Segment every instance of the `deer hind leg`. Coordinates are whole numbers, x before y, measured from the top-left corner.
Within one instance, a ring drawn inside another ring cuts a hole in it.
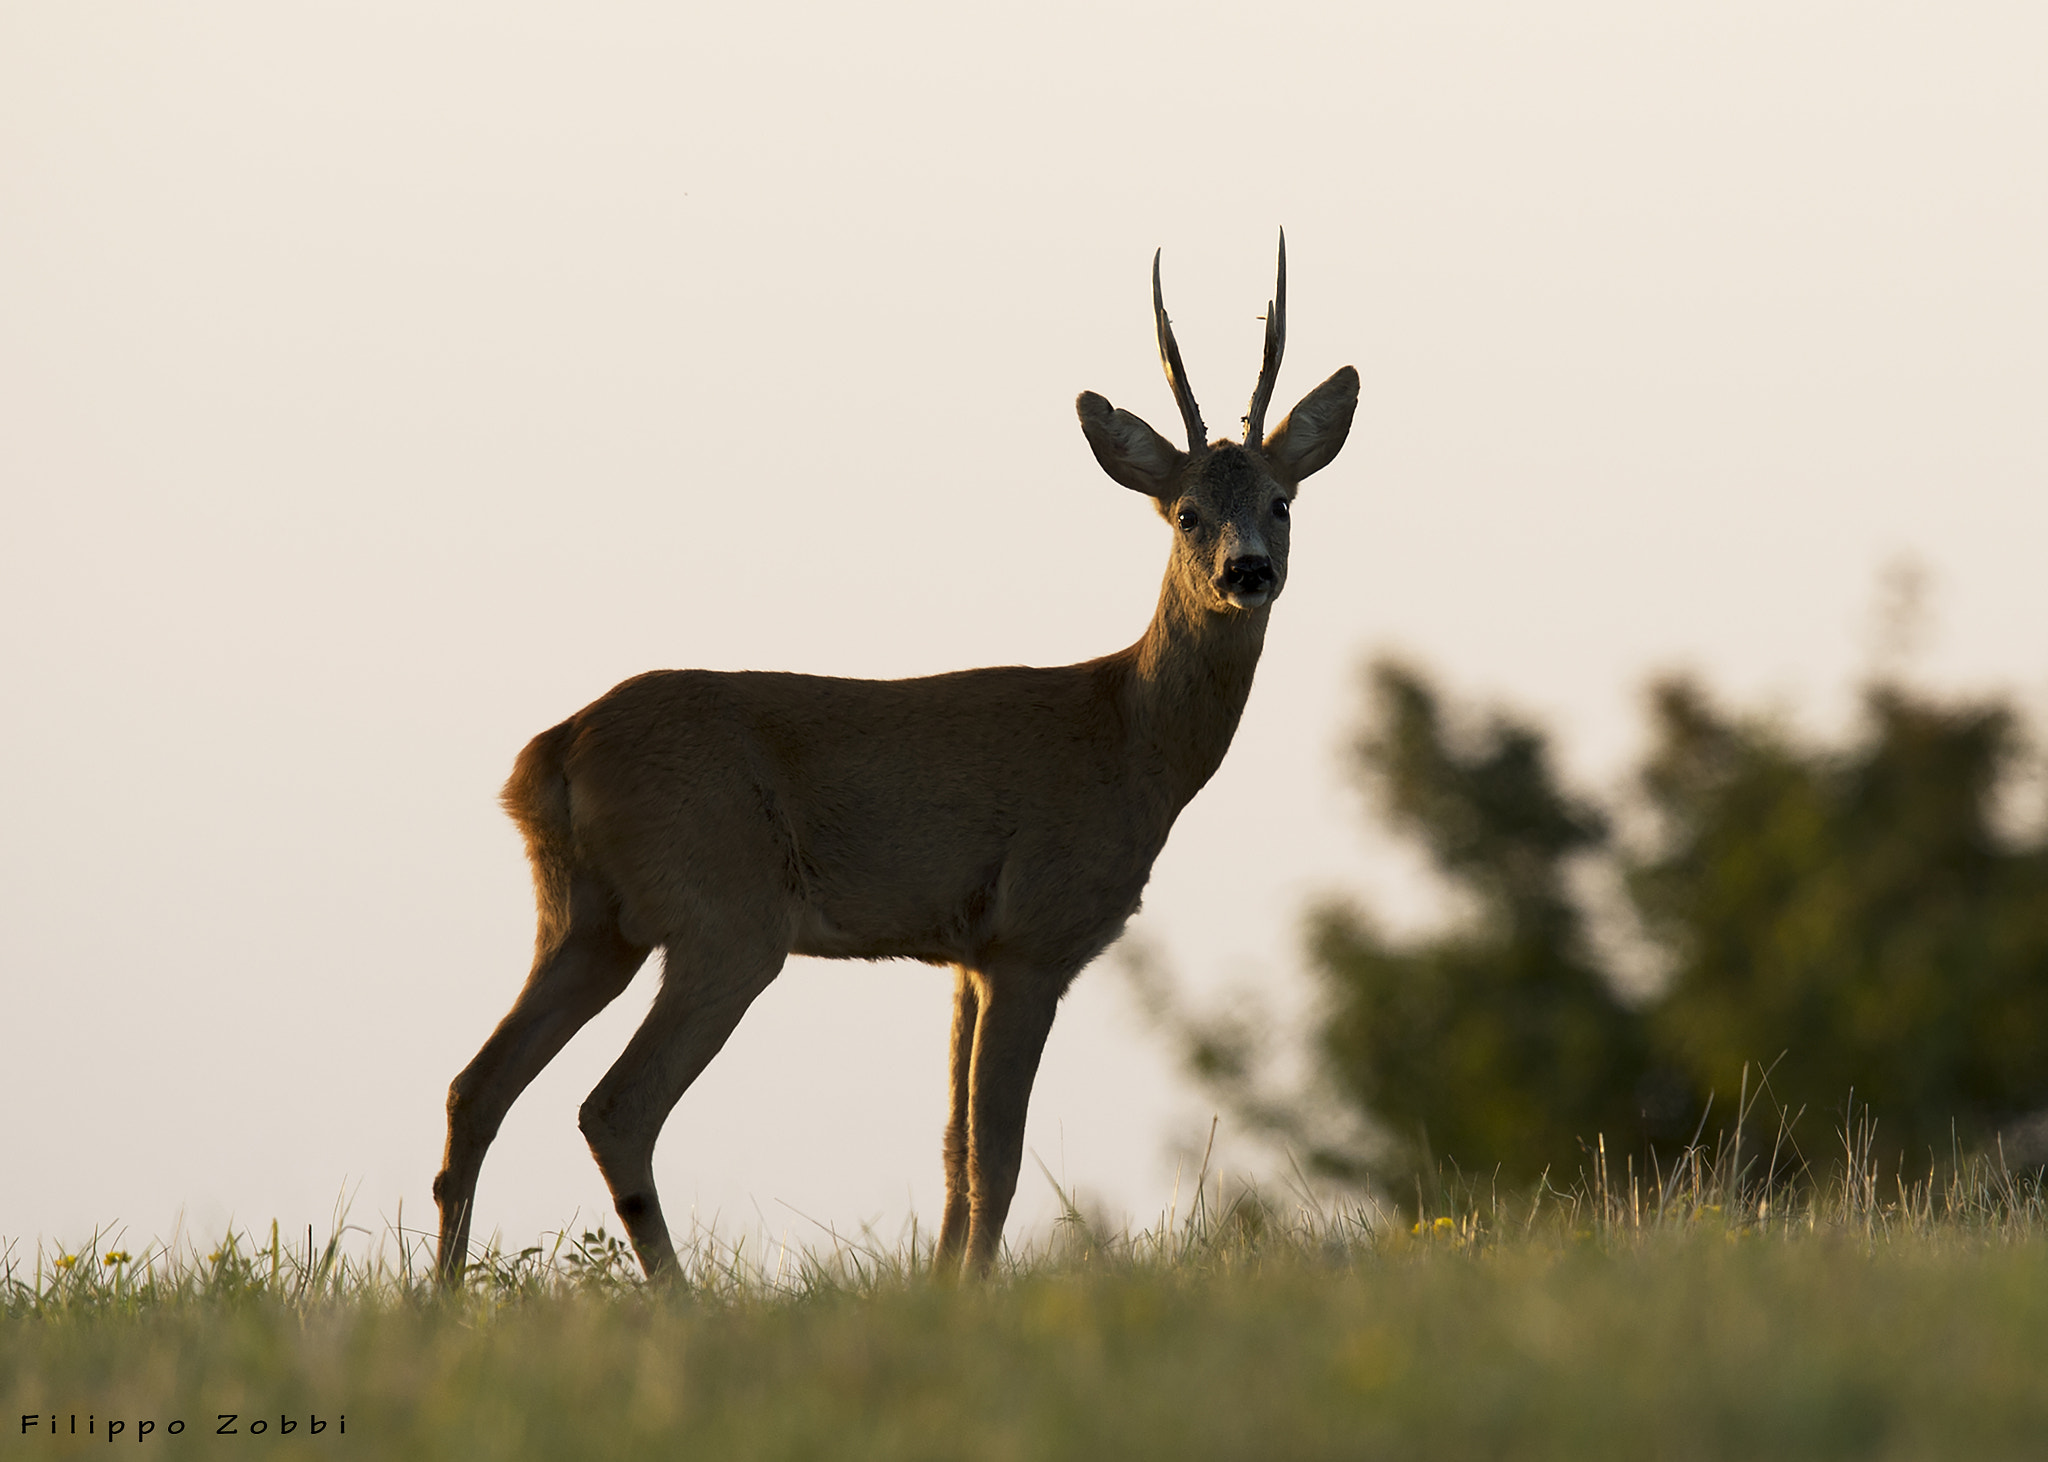
[[[950,1049],[949,1112],[944,1141],[945,1208],[934,1264],[940,1274],[958,1274],[970,1226],[969,1131],[970,1078],[980,999],[974,975],[964,966],[957,966],[954,1010]]]
[[[578,1120],[645,1271],[651,1280],[673,1270],[677,1259],[656,1190],[651,1160],[659,1133],[673,1107],[725,1043],[754,999],[772,982],[786,958],[787,938],[757,936],[744,940],[673,939],[665,946],[663,984],[648,1014],[627,1047],[581,1107]]]
[[[628,942],[619,931],[609,891],[587,876],[571,882],[567,926],[551,946],[537,950],[534,966],[515,1003],[474,1058],[452,1082],[447,1102],[448,1130],[443,1165],[432,1186],[440,1214],[437,1267],[444,1280],[459,1279],[467,1256],[474,1194],[483,1157],[513,1102],[577,1031],[629,985],[651,947]]]
[[[1057,1007],[1060,987],[1023,980],[993,981],[981,979],[969,1077],[967,1178],[969,1212],[966,1262],[970,1273],[985,1277],[993,1266],[1018,1179],[1030,1092]]]

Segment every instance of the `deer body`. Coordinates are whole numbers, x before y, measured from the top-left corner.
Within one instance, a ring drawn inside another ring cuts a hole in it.
[[[1261,445],[1258,433],[1284,327],[1284,257],[1247,444],[1205,443],[1153,279],[1162,347],[1190,435],[1187,454],[1091,392],[1077,403],[1085,434],[1111,477],[1152,497],[1177,528],[1157,613],[1135,646],[1065,668],[993,667],[900,681],[867,681],[765,672],[659,671],[631,679],[527,745],[503,794],[527,840],[540,912],[534,969],[512,1010],[450,1089],[447,1154],[436,1182],[443,1275],[460,1274],[481,1158],[511,1102],[579,1027],[623,989],[652,948],[664,949],[662,985],[642,1027],[581,1109],[580,1121],[644,1267],[654,1276],[675,1263],[653,1184],[652,1150],[664,1118],[791,953],[844,958],[909,958],[956,967],[942,1259],[988,1270],[1018,1177],[1027,1098],[1059,997],[1129,919],[1176,816],[1219,766],[1247,700],[1273,600],[1284,582],[1288,508],[1298,481],[1336,455],[1354,411],[1358,378],[1348,367],[1322,385]]]

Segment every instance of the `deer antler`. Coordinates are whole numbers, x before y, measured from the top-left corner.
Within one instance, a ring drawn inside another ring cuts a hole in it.
[[[1263,440],[1265,415],[1276,381],[1285,343],[1286,273],[1284,228],[1280,231],[1276,291],[1267,313],[1263,364],[1244,422],[1246,427],[1244,441],[1247,446],[1259,446]]]
[[[1160,279],[1160,251],[1155,251],[1153,282],[1156,330],[1163,366],[1185,425],[1190,452],[1200,453],[1206,445],[1206,431],[1199,409],[1188,386],[1179,350],[1164,307]]]

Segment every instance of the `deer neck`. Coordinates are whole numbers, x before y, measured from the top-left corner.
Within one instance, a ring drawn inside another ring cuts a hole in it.
[[[1212,776],[1227,751],[1248,698],[1268,623],[1269,605],[1249,610],[1218,612],[1196,602],[1172,573],[1167,576],[1154,618],[1134,650],[1130,727],[1141,763],[1152,770],[1160,792],[1176,814]]]

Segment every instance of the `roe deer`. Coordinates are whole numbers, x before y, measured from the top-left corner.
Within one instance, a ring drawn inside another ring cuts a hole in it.
[[[1058,1002],[1079,971],[1119,936],[1177,815],[1220,765],[1248,697],[1271,606],[1286,583],[1290,506],[1301,480],[1333,460],[1351,428],[1360,381],[1348,365],[1312,391],[1268,437],[1263,422],[1285,345],[1284,233],[1261,370],[1239,441],[1207,441],[1152,268],[1157,343],[1189,440],[1183,453],[1141,420],[1090,391],[1076,399],[1083,434],[1110,478],[1152,499],[1175,533],[1156,613],[1137,644],[1087,663],[1053,668],[993,667],[890,682],[766,672],[656,671],[628,680],[525,747],[502,794],[530,854],[539,911],[534,967],[510,1011],[450,1088],[445,1162],[433,1185],[440,1214],[438,1269],[445,1281],[462,1274],[481,1159],[512,1102],[578,1029],[624,989],[653,948],[664,950],[661,984],[643,1024],[579,1110],[579,1122],[647,1275],[672,1270],[676,1257],[656,1193],[651,1157],[667,1115],[792,953],[839,958],[908,958],[956,968],[940,1265],[986,1275],[996,1256],[1019,1172],[1028,1098]]]

